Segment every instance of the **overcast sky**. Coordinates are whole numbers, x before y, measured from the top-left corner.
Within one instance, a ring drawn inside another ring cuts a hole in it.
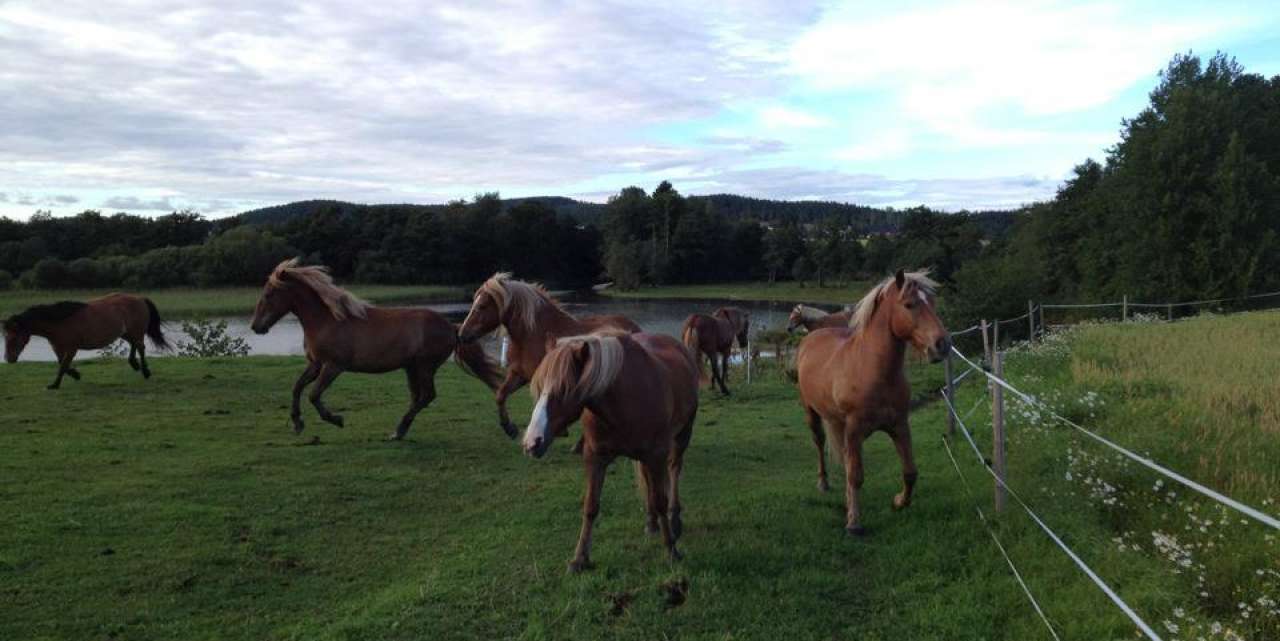
[[[461,3],[375,0],[293,3],[274,0],[115,2],[68,0],[0,1],[0,215],[24,219],[38,208],[65,215],[87,209],[155,214],[188,207],[214,217],[300,199],[331,198],[361,202],[440,202],[495,190],[506,196],[559,195],[601,201],[628,184],[651,188],[666,178],[685,194],[727,192],[782,199],[827,199],[873,205],[929,205],[947,209],[1009,207],[1049,196],[1073,165],[1115,144],[1121,119],[1141,110],[1160,70],[1174,53],[1229,51],[1251,72],[1280,74],[1280,8],[1269,2],[831,2],[694,2],[682,7],[666,3],[566,2]]]

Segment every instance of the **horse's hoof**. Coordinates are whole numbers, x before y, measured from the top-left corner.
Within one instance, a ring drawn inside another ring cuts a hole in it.
[[[650,536],[655,535],[659,532],[659,528],[656,521],[646,521],[644,529],[645,534]]]
[[[670,528],[673,539],[677,539],[681,537],[683,528],[682,527],[682,518],[678,515],[670,516]]]
[[[830,487],[828,482],[826,478],[820,478],[817,483],[817,487],[818,491],[824,493],[829,491]]]
[[[386,440],[392,442],[396,441],[400,441],[404,439],[404,434],[402,434],[398,432],[393,432],[389,434]]]
[[[904,509],[910,505],[910,500],[906,498],[903,494],[898,494],[894,496],[892,503],[894,510],[900,510]]]
[[[74,370],[72,371],[68,371],[67,373],[73,380],[77,381],[81,381],[81,376],[79,372]]]
[[[516,427],[508,421],[500,424],[500,426],[504,432],[507,437],[513,440],[518,436],[518,431]]]
[[[331,415],[325,418],[326,421],[339,428],[344,428],[344,420],[342,416],[334,414],[336,415]]]
[[[682,553],[680,552],[674,546],[669,549],[669,558],[671,562],[678,562],[682,561],[684,557]]]
[[[149,379],[152,375],[150,370],[148,369],[143,369],[142,372],[144,379]]]
[[[576,559],[568,563],[568,571],[572,574],[579,574],[585,571],[594,569],[595,565],[588,559]]]
[[[846,527],[846,532],[849,536],[860,537],[864,537],[867,533],[866,529],[860,525],[854,525],[856,526]]]

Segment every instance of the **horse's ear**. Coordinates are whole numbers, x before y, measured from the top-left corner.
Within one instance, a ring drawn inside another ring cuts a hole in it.
[[[899,289],[904,285],[905,279],[905,275],[904,270],[900,268],[896,271],[895,278],[895,283]]]

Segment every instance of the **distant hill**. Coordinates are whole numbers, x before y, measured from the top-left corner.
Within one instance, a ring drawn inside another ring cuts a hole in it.
[[[730,194],[689,196],[690,205],[708,201],[716,211],[731,220],[750,219],[773,221],[788,219],[806,223],[814,223],[833,216],[861,225],[867,232],[884,233],[896,231],[910,211],[826,201],[790,201],[763,199]],[[332,200],[307,200],[247,211],[233,217],[234,224],[280,225],[294,219],[336,209],[346,215],[359,216],[362,212],[388,210],[441,212],[448,207],[443,204],[385,204],[371,205]],[[526,202],[538,202],[584,223],[596,222],[603,214],[607,206],[560,196],[537,196],[521,198],[502,199],[504,210]],[[988,235],[1001,236],[1013,223],[1014,211],[985,211],[972,213]]]

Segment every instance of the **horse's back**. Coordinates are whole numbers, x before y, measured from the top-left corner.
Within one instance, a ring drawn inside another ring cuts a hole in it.
[[[639,325],[629,318],[623,315],[617,314],[606,314],[604,315],[591,315],[582,317],[578,319],[581,324],[587,327],[591,331],[604,328],[614,328],[623,330],[629,333],[638,333],[643,331]]]
[[[678,340],[665,334],[636,333],[629,336],[657,362],[662,366],[659,370],[665,372],[667,377],[666,384],[672,390],[675,412],[681,417],[691,417],[696,410],[699,385],[699,374],[694,355]]]
[[[852,314],[851,312],[843,311],[830,314],[820,319],[817,324],[817,328],[842,328],[847,327],[850,321]]]

